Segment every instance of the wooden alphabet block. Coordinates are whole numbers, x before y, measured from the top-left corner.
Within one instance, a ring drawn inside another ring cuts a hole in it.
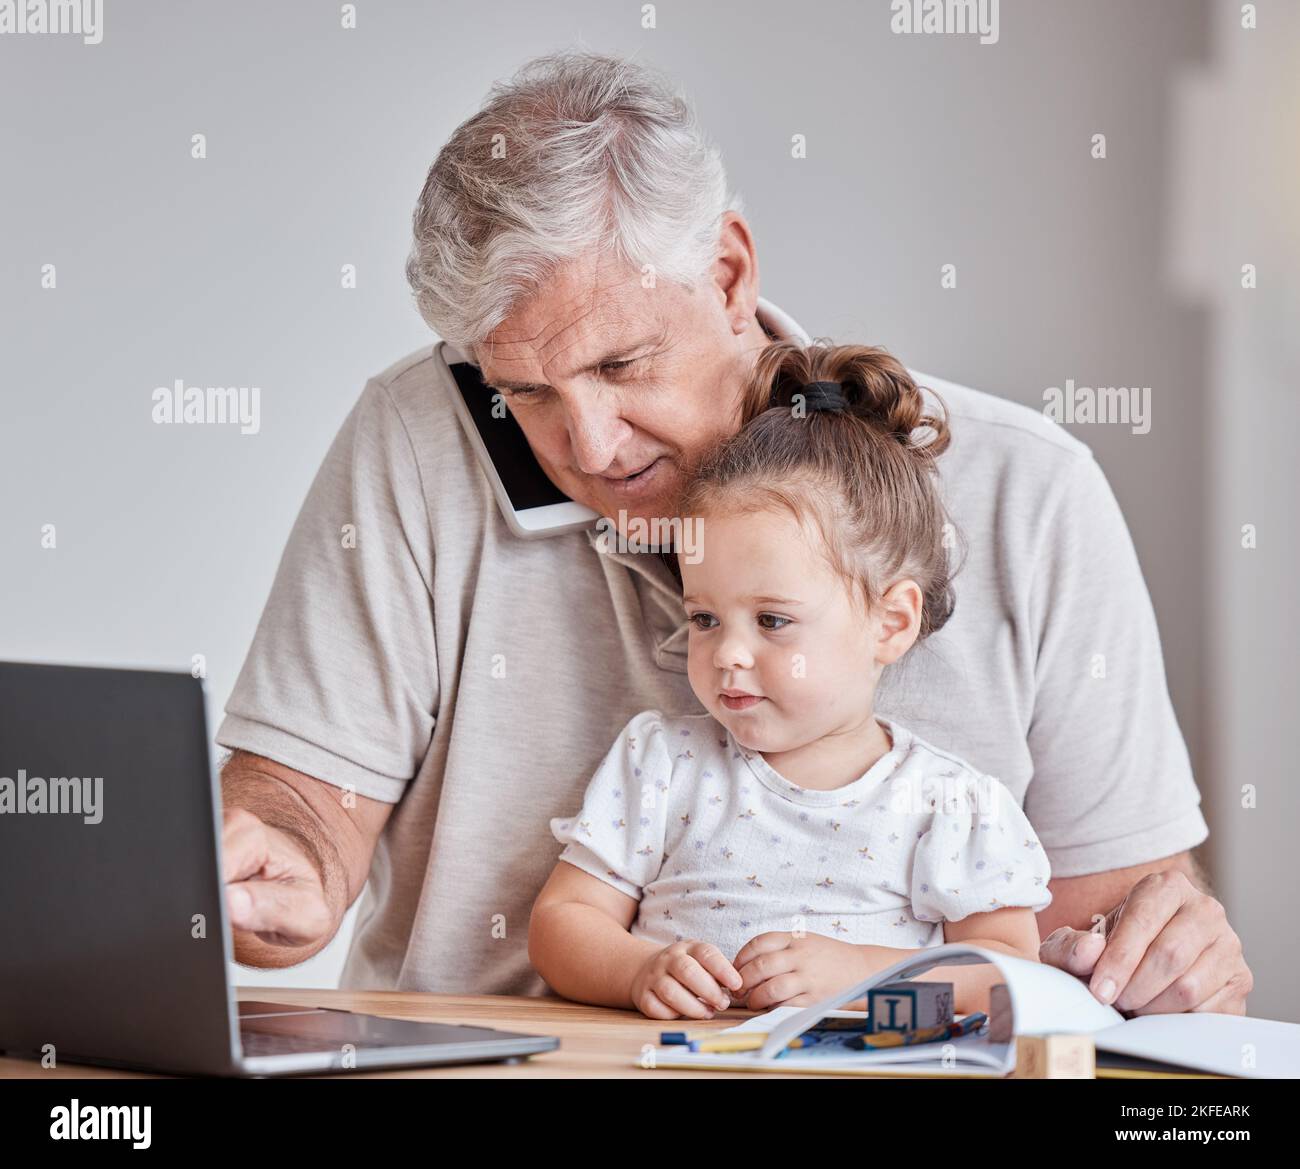
[[[1016,1078],[1095,1078],[1095,1047],[1090,1036],[1080,1035],[1050,1034],[1050,1035],[1016,1036]]]
[[[896,1032],[944,1025],[954,1021],[954,999],[953,984],[949,982],[904,981],[873,988],[867,992],[868,1033]]]

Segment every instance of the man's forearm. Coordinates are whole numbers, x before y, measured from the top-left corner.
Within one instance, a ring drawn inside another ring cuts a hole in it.
[[[1053,902],[1036,914],[1040,939],[1045,939],[1062,925],[1081,930],[1095,929],[1097,921],[1119,905],[1142,878],[1151,874],[1174,869],[1182,871],[1194,885],[1209,894],[1209,883],[1190,852],[1182,852],[1159,860],[1119,869],[1101,871],[1083,876],[1051,879],[1048,886],[1053,895]]]
[[[227,808],[240,807],[252,813],[265,824],[290,836],[317,870],[334,925],[322,939],[300,946],[269,943],[248,931],[234,931],[235,961],[257,967],[284,967],[298,964],[318,953],[334,937],[351,901],[347,869],[337,847],[311,805],[286,782],[257,768],[253,756],[237,755],[228,761],[221,775],[223,805]]]

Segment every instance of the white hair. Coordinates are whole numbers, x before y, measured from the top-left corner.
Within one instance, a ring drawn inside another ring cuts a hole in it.
[[[726,210],[743,210],[739,196],[729,195],[721,154],[705,138],[687,101],[661,76],[640,63],[584,51],[566,50],[529,61],[509,82],[494,84],[482,109],[458,127],[431,166],[413,217],[414,242],[405,269],[421,316],[438,335],[468,354],[561,265],[589,252],[607,254],[645,274],[693,287],[709,272],[717,255],[721,219]]]

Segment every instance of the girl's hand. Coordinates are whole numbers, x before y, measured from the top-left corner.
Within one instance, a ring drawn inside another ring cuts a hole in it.
[[[675,1019],[683,1016],[702,1019],[712,1018],[714,1010],[727,1010],[732,1002],[724,986],[736,991],[742,982],[739,973],[716,946],[706,942],[687,940],[674,943],[651,955],[635,975],[632,985],[633,1005],[648,1017],[656,1019]]]
[[[737,954],[734,963],[743,981],[739,997],[748,995],[746,1005],[750,1010],[768,1010],[778,1006],[810,1006],[899,960],[900,952],[890,947],[854,944],[813,933],[768,932],[752,938]]]

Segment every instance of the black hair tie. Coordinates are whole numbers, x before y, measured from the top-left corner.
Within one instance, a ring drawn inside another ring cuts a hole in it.
[[[804,395],[806,408],[809,412],[820,411],[845,411],[849,406],[843,391],[842,383],[835,381],[817,381],[802,386],[798,392]]]
[[[832,381],[817,381],[799,386],[793,393],[804,396],[806,410],[810,412],[823,411],[837,412],[846,410],[850,407],[843,391],[843,383]],[[769,398],[769,408],[779,407],[786,408],[781,401],[781,386],[772,388]]]

